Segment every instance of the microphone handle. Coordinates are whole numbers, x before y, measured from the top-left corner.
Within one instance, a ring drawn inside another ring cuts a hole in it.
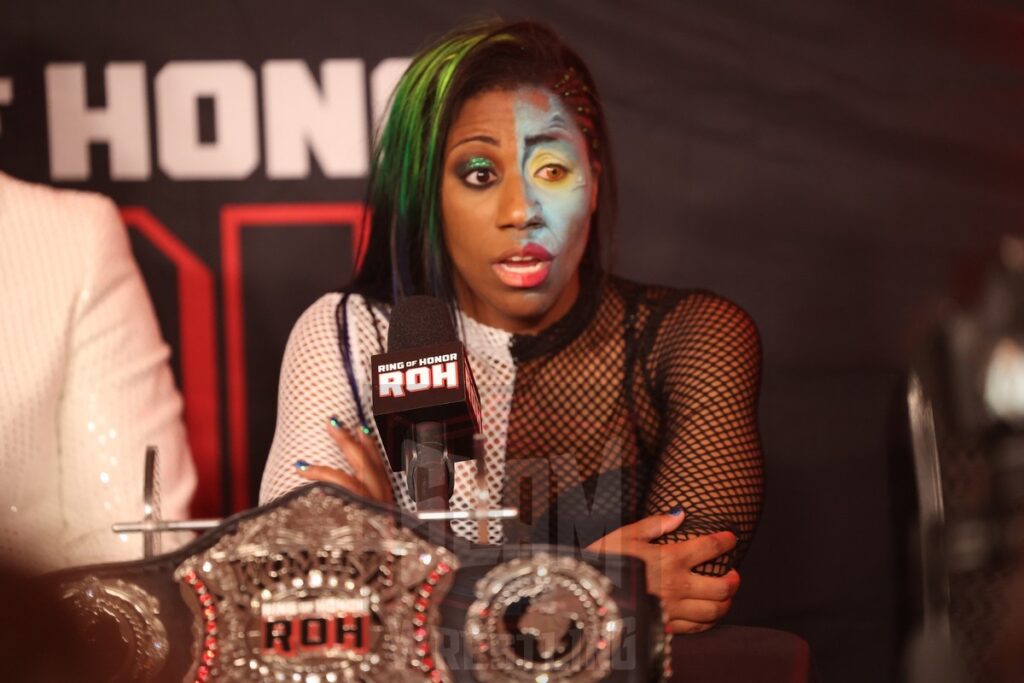
[[[419,512],[432,511],[448,511],[453,485],[453,467],[445,448],[443,424],[437,422],[425,422],[416,424],[414,429],[415,441],[414,449],[415,454],[407,472],[411,484],[412,496]]]
[[[422,460],[413,471],[415,498],[418,512],[437,511],[449,511],[448,486],[448,478],[447,467],[441,458],[435,459],[431,458],[429,463]]]

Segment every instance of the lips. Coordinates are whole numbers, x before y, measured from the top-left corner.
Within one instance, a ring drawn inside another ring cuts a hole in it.
[[[553,257],[544,247],[534,243],[529,243],[523,246],[505,252],[492,266],[499,279],[507,286],[518,288],[530,288],[538,286],[546,280],[549,274]]]

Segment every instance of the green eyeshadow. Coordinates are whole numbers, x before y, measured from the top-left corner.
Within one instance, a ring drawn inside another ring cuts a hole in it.
[[[463,164],[463,170],[466,172],[477,170],[492,169],[494,164],[488,159],[484,157],[473,157]]]

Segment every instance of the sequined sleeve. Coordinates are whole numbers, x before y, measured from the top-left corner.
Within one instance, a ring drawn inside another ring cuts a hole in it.
[[[115,536],[109,529],[112,522],[138,520],[143,514],[144,456],[147,444],[159,447],[158,489],[161,515],[167,519],[185,519],[197,479],[182,421],[182,405],[168,362],[170,350],[162,338],[143,278],[134,260],[125,229],[112,202],[96,198],[69,215],[88,236],[81,259],[86,262],[81,289],[70,313],[67,361],[58,418],[60,473],[39,472],[39,476],[57,475],[61,482],[60,503],[67,528],[62,550],[66,564],[129,559],[141,555],[141,539],[137,536]],[[188,539],[184,536],[165,537],[164,550]]]

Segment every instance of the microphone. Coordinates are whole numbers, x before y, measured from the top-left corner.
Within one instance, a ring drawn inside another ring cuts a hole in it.
[[[480,403],[464,347],[457,337],[446,305],[433,296],[410,296],[399,301],[392,309],[386,353],[372,356],[373,415],[392,471],[405,471],[410,494],[420,511],[447,511],[454,484],[454,461],[471,459],[474,453],[473,437],[480,432]]]

